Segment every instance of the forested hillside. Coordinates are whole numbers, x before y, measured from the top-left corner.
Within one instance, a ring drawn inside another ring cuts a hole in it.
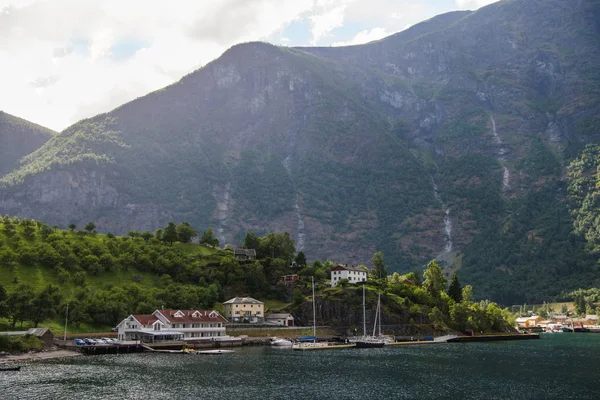
[[[320,319],[322,324],[346,327],[359,325],[360,285],[343,281],[335,288],[328,288],[329,272],[334,263],[317,261],[308,264],[302,252],[296,252],[294,243],[287,233],[258,236],[252,233],[246,235],[244,245],[257,251],[257,261],[238,261],[230,249],[220,250],[210,228],[201,235],[199,244],[188,243],[198,234],[186,221],[176,226],[173,222],[155,232],[130,231],[125,237],[97,234],[92,221],[79,230],[72,224],[69,230],[57,230],[37,221],[5,216],[0,223],[0,324],[14,328],[18,325],[62,322],[68,305],[69,320],[74,330],[95,330],[113,327],[130,313],[149,313],[161,307],[188,309],[211,309],[221,302],[235,296],[251,296],[276,302],[295,314],[299,321],[309,325],[307,314],[307,296],[311,295],[309,281],[316,280]],[[370,304],[376,292],[383,293],[384,323],[404,325],[406,329],[419,329],[443,331],[472,329],[490,331],[503,331],[512,327],[512,318],[509,312],[488,301],[475,302],[469,285],[462,288],[456,275],[450,285],[435,261],[429,264],[423,275],[414,272],[404,276],[395,273],[388,276],[383,254],[379,253],[373,260],[378,266],[370,275],[367,283]],[[296,272],[301,278],[295,285],[287,285],[280,281],[280,276]]]
[[[600,3],[595,0],[504,0],[477,10],[444,14],[374,43],[336,48],[289,48],[260,43],[235,45],[216,60],[167,87],[101,115],[74,124],[23,159],[23,165],[0,179],[0,213],[40,219],[62,227],[94,220],[100,232],[154,231],[171,220],[185,220],[196,226],[213,226],[220,243],[241,244],[247,232],[287,231],[308,258],[367,264],[376,251],[383,251],[392,270],[406,272],[421,268],[434,257],[450,272],[458,270],[465,282],[474,284],[476,298],[490,297],[503,303],[541,303],[587,285],[598,285],[597,255],[587,250],[579,216],[571,214],[566,167],[580,156],[586,144],[599,142],[600,88]]]
[[[0,111],[0,177],[19,167],[19,160],[23,157],[36,150],[52,137],[56,133],[51,130],[21,119]]]

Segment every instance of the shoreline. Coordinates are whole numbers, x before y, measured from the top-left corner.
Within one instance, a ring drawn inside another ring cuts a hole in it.
[[[18,362],[25,362],[69,357],[82,356],[83,354],[79,352],[75,351],[62,349],[46,351],[41,352],[29,353],[13,354],[6,356],[0,357],[0,365]]]

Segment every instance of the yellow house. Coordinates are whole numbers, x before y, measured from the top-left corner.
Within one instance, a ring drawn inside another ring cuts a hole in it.
[[[520,317],[515,320],[516,323],[518,328],[529,328],[536,327],[543,319],[542,317],[538,316],[534,316],[530,317]]]
[[[264,322],[264,303],[251,297],[236,297],[223,303],[223,315],[231,321],[234,322],[241,322],[260,323]]]

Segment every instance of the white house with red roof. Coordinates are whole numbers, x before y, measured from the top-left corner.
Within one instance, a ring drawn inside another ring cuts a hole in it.
[[[368,275],[367,271],[361,268],[356,266],[342,265],[341,264],[331,269],[331,286],[334,287],[338,284],[341,279],[347,279],[349,283],[366,282]]]
[[[150,314],[131,314],[117,325],[118,335],[119,340],[140,340],[148,342],[183,341],[216,341],[230,338],[225,334],[225,324],[227,320],[218,312],[214,310],[181,310],[159,309]]]

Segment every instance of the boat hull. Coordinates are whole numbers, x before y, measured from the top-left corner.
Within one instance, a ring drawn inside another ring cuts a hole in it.
[[[380,341],[356,341],[355,343],[357,348],[379,348],[384,347],[385,343],[386,342]]]

